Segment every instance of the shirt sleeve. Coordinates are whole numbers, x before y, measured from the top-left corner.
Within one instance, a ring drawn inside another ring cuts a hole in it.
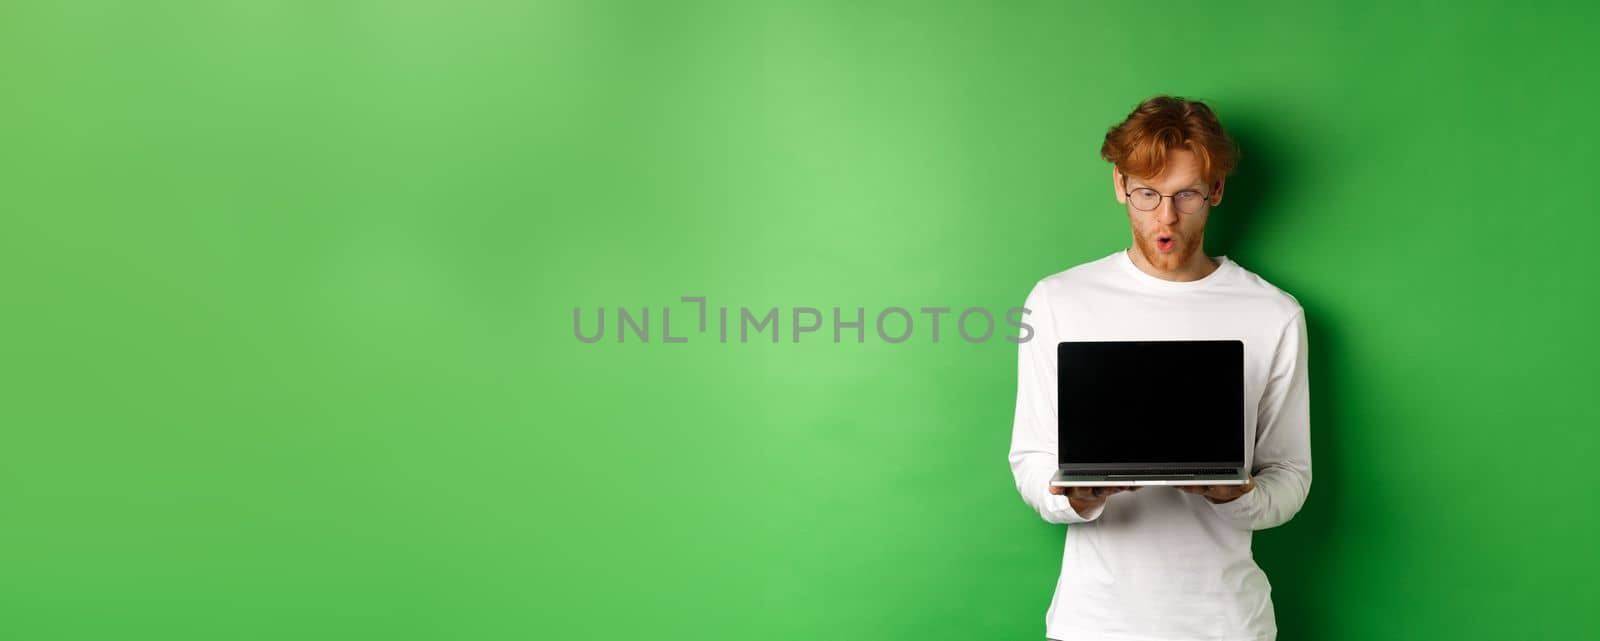
[[[1285,325],[1274,353],[1272,368],[1258,409],[1257,434],[1251,471],[1257,485],[1253,490],[1232,501],[1212,505],[1223,517],[1252,530],[1266,529],[1286,523],[1301,509],[1308,494],[1312,479],[1309,415],[1308,347],[1304,313],[1302,308]]]
[[[1033,334],[1022,333],[1025,340],[1018,345],[1017,395],[1009,461],[1018,490],[1024,502],[1038,512],[1045,521],[1052,523],[1081,523],[1095,520],[1104,509],[1103,503],[1082,516],[1072,508],[1066,496],[1049,494],[1049,482],[1058,469],[1056,392],[1057,386],[1056,351],[1057,340],[1052,313],[1041,282],[1033,287],[1024,304],[1024,315]]]

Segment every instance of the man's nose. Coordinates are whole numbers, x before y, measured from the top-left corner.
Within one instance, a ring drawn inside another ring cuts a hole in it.
[[[1174,225],[1178,219],[1178,212],[1173,198],[1161,198],[1155,211],[1157,221],[1163,224],[1170,225]]]

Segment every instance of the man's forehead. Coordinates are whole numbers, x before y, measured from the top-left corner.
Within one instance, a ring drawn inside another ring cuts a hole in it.
[[[1169,183],[1170,179],[1175,178],[1169,176],[1167,180],[1158,180],[1154,182],[1146,180],[1130,175],[1124,174],[1125,180],[1129,186],[1160,186],[1155,183]],[[1172,186],[1179,189],[1190,188],[1204,188],[1206,184],[1203,178],[1198,176],[1188,183],[1181,183],[1173,184]]]

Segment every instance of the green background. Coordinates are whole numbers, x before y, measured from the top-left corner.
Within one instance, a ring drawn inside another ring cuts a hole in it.
[[[1316,484],[1296,520],[1255,537],[1286,639],[1571,639],[1600,629],[1592,462],[1596,444],[1596,91],[1593,5],[1472,9],[1458,3],[1229,4],[927,3],[29,2],[0,4],[0,363],[0,634],[9,639],[1038,639],[1060,561],[1063,527],[1044,523],[1018,498],[1006,461],[1015,392],[1015,345],[943,339],[832,344],[830,326],[800,342],[719,343],[693,330],[693,295],[716,307],[1015,307],[1039,278],[1128,246],[1129,229],[1097,150],[1105,130],[1149,94],[1170,93],[1209,101],[1244,150],[1206,243],[1298,297],[1309,315]],[[651,342],[576,341],[572,311],[651,307]],[[663,305],[688,344],[659,342]]]

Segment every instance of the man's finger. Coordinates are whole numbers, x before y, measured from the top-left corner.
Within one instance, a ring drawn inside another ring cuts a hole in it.
[[[1223,494],[1214,498],[1227,499],[1237,498],[1250,491],[1254,488],[1255,484],[1253,477],[1245,483],[1240,485],[1234,485],[1216,486]]]

